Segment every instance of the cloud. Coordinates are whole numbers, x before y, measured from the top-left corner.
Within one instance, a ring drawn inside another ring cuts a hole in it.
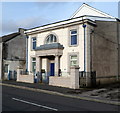
[[[68,5],[68,2],[35,2],[36,6],[41,9],[42,8],[44,8],[46,11],[46,8],[52,8],[57,7],[62,5],[62,6],[66,4],[67,3]]]
[[[19,20],[8,20],[4,21],[3,19],[1,26],[2,24],[2,35],[1,33],[2,36],[8,34],[15,32],[19,31],[18,30],[18,28],[23,28],[27,29],[35,27],[40,26],[44,24],[46,24],[50,22],[51,21],[47,19],[42,17],[28,17],[30,18],[26,18],[18,21]]]
[[[2,21],[2,25],[1,23],[2,27],[2,35],[6,34],[7,33],[16,32],[18,27],[18,26],[15,22],[14,20],[9,20],[7,21]]]
[[[37,7],[33,7],[29,9],[25,12],[25,11],[23,12],[20,18],[15,18],[17,19],[13,18],[18,16],[17,15],[18,13],[14,15],[13,16],[10,20],[10,18],[5,18],[7,17],[11,17],[11,15],[15,13],[12,11],[10,11],[13,12],[12,14],[11,12],[11,14],[4,17],[4,15],[7,13],[5,12],[2,18],[3,21],[0,24],[1,26],[2,24],[2,35],[5,35],[10,33],[17,32],[18,30],[18,28],[22,28],[29,29],[35,27],[41,26],[41,25],[50,23],[66,19],[70,16],[71,16],[70,12],[73,8],[74,10],[75,5],[79,4],[78,3],[70,2],[33,2],[36,6]],[[31,13],[31,15],[27,15],[27,13]],[[67,9],[72,8],[69,10]],[[25,17],[24,15],[25,13]],[[27,12],[28,11],[30,12]]]
[[[9,34],[15,32],[19,31],[18,30],[18,28],[22,28],[29,29],[31,28],[40,26],[46,24],[51,23],[57,21],[56,16],[54,13],[55,11],[59,9],[58,7],[62,5],[64,5],[63,2],[58,3],[60,2],[34,2],[34,5],[35,3],[38,9],[37,10],[41,11],[39,15],[37,15],[37,14],[33,16],[33,14],[30,16],[28,16],[25,18],[20,19],[22,18],[18,19],[20,20],[15,20],[15,18],[11,19],[3,17],[1,24],[2,26],[2,34],[0,34],[0,35],[4,36],[3,35]],[[59,13],[58,15],[57,17],[59,17]],[[53,16],[50,16],[51,15]]]

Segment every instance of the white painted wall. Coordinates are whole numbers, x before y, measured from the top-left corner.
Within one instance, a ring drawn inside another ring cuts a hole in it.
[[[60,68],[63,73],[61,74],[64,76],[70,75],[69,74],[68,72],[70,71],[68,66],[69,64],[67,63],[69,63],[68,59],[69,59],[68,53],[72,53],[77,52],[79,53],[79,64],[78,62],[80,69],[78,70],[83,71],[84,69],[84,31],[82,25],[83,24],[80,24],[76,26],[78,26],[78,38],[79,38],[78,42],[79,40],[78,44],[80,44],[76,47],[70,47],[68,43],[69,43],[69,31],[72,27],[69,28],[69,27],[57,29],[50,31],[39,33],[35,35],[30,35],[28,41],[28,53],[29,51],[28,56],[29,54],[28,59],[28,68],[30,72],[31,68],[31,57],[35,57],[35,51],[31,51],[31,37],[32,37],[36,36],[37,38],[37,46],[43,45],[47,36],[52,33],[57,35],[58,39],[58,42],[62,45],[64,46],[63,53],[63,54],[60,58]],[[45,59],[42,60],[43,66],[42,68],[45,68],[46,63],[47,62],[43,60]],[[87,33],[89,29],[86,29],[86,36],[90,35],[88,34]],[[74,26],[73,27],[74,29]]]
[[[31,47],[32,49],[31,45],[32,41],[31,42],[32,39],[31,38],[36,36],[37,38],[37,35],[30,35],[28,39],[28,71],[31,72],[32,72],[32,57],[35,57],[35,51],[32,50]]]
[[[89,15],[103,17],[114,18],[114,17],[109,15],[109,14],[103,12],[90,6],[86,4],[84,4],[70,17],[72,18],[81,17],[79,16]]]

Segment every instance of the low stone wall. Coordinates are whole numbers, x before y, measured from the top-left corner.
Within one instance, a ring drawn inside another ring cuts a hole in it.
[[[21,82],[34,83],[34,75],[21,75],[17,76],[17,81]]]
[[[49,85],[58,86],[70,88],[75,89],[79,89],[79,66],[72,66],[70,69],[70,76],[66,77],[60,76],[61,77],[56,76],[52,77],[49,77]]]
[[[64,87],[71,88],[71,84],[70,77],[49,77],[49,85],[58,86]]]
[[[33,74],[25,75],[21,75],[21,72],[24,70],[22,68],[18,66],[17,73],[17,81],[21,82],[34,83],[34,75]]]
[[[113,77],[108,77],[100,78],[96,78],[96,84],[99,85],[110,84],[114,83],[119,81],[120,83],[120,79],[117,81],[117,77],[115,76]]]

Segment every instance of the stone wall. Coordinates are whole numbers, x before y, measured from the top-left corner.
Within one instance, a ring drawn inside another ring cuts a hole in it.
[[[17,81],[20,82],[33,83],[34,83],[34,75],[20,75],[18,76],[17,77]]]
[[[19,35],[18,36],[4,43],[4,49],[5,53],[4,51],[4,57],[2,58],[7,59],[20,59],[25,60],[26,54],[26,40],[23,36]]]
[[[79,89],[79,67],[77,66],[72,66],[70,69],[70,76],[68,77],[60,76],[62,77],[53,76],[55,77],[49,77],[49,85],[57,86],[66,87],[74,89]]]
[[[58,86],[62,87],[66,87],[71,88],[71,86],[70,77],[51,77],[53,76],[49,77],[49,85]]]
[[[96,71],[96,73],[97,83],[104,84],[114,82],[117,80],[117,77],[119,73],[118,70],[118,58],[119,60],[118,55],[118,39],[117,30],[117,26],[116,22],[104,21],[96,21],[97,26],[95,27],[94,31],[91,35],[92,45],[91,44],[92,48],[91,47],[92,55],[92,71]]]
[[[17,73],[17,81],[20,82],[33,83],[34,83],[34,75],[33,74],[25,75],[21,75],[21,71],[23,71],[23,69],[19,67],[18,66]]]
[[[8,78],[9,74],[12,78],[15,78],[11,76],[14,76],[13,72],[14,73],[15,71],[15,74],[17,70],[17,66],[22,66],[25,70],[26,66],[25,68],[26,60],[26,39],[24,35],[23,36],[23,31],[20,31],[20,35],[19,33],[18,35],[13,37],[14,38],[10,38],[9,35],[8,36],[9,40],[3,41],[3,46],[2,50],[1,50],[3,54],[2,57],[2,66],[3,70],[2,68],[3,74],[2,72],[3,79],[8,79],[9,77]],[[6,73],[4,72],[5,68],[5,64],[8,64],[8,74],[6,71]]]

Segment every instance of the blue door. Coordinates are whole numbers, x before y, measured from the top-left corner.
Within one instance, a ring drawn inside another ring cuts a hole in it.
[[[50,76],[54,76],[54,63],[50,63]]]

